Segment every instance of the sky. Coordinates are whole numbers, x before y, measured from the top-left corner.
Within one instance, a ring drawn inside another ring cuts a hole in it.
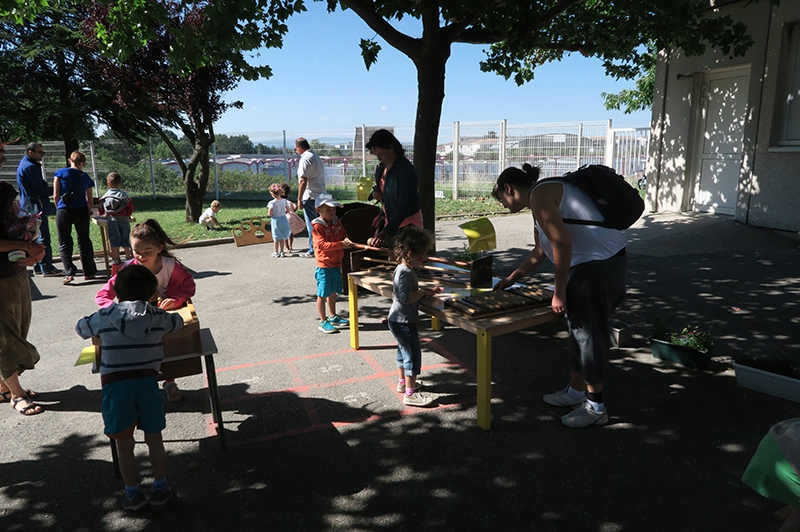
[[[382,40],[353,11],[327,13],[324,2],[306,2],[308,11],[290,17],[282,49],[265,49],[253,63],[270,65],[273,77],[252,82],[244,81],[226,96],[228,101],[241,100],[244,109],[230,109],[215,125],[215,132],[229,134],[286,131],[312,133],[331,130],[349,130],[362,125],[414,125],[417,95],[416,70],[411,60]],[[601,92],[615,93],[633,86],[633,81],[616,81],[606,75],[599,60],[573,54],[560,61],[536,69],[534,80],[520,87],[496,74],[480,72],[479,64],[488,45],[455,44],[446,67],[445,92],[441,123],[507,120],[509,124],[538,124],[542,123],[611,120],[614,127],[640,127],[649,125],[650,112],[629,113],[605,110]],[[377,40],[382,49],[375,64],[367,71],[360,53],[360,38]],[[399,28],[414,37],[421,33],[419,21],[405,18]]]

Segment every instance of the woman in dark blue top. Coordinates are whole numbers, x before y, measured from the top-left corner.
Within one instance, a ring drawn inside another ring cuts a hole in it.
[[[78,270],[72,260],[73,246],[72,229],[74,225],[77,236],[79,251],[85,280],[95,279],[97,269],[94,259],[94,253],[89,234],[93,202],[93,189],[95,185],[92,178],[82,171],[86,163],[85,154],[75,150],[69,157],[70,167],[60,169],[55,173],[54,184],[54,201],[57,207],[56,220],[59,242],[59,249],[65,273],[64,284],[71,283]]]

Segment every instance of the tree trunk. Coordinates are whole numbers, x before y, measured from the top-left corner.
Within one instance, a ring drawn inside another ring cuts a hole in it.
[[[413,162],[419,177],[419,193],[425,229],[435,232],[435,179],[436,151],[442,106],[444,97],[445,65],[450,53],[449,46],[442,50],[428,48],[428,53],[436,54],[435,61],[428,57],[415,61],[418,74],[418,98],[413,151]]]
[[[188,165],[184,174],[185,189],[186,195],[186,210],[185,214],[187,223],[198,223],[201,214],[203,210],[203,200],[206,194],[209,175],[209,151],[210,143],[207,136],[198,133],[195,143],[193,156]],[[195,181],[198,165],[200,169],[198,181]]]

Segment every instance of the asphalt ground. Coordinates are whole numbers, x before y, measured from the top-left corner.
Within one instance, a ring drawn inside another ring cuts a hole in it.
[[[395,388],[393,337],[380,321],[389,308],[388,300],[362,292],[359,297],[362,350],[351,350],[346,332],[326,336],[317,330],[312,260],[295,256],[274,260],[271,244],[237,248],[232,244],[180,249],[177,254],[197,280],[196,307],[202,326],[211,329],[220,351],[215,357],[229,451],[221,452],[210,422],[208,399],[203,376],[179,379],[184,401],[166,406],[169,483],[178,496],[164,507],[125,512],[120,508],[121,481],[114,479],[108,443],[102,433],[99,377],[75,362],[85,342],[73,332],[76,320],[97,310],[92,299],[102,280],[63,286],[59,278],[33,278],[33,323],[29,337],[43,357],[35,370],[22,374],[22,385],[42,392],[43,414],[24,418],[7,406],[0,407],[0,531],[177,530],[373,531],[382,530],[627,531],[774,531],[779,525],[772,515],[782,504],[762,498],[739,481],[748,461],[771,424],[800,414],[800,405],[737,387],[729,362],[738,351],[783,349],[798,352],[800,242],[795,234],[748,227],[723,216],[700,214],[648,215],[626,232],[629,238],[629,298],[615,315],[634,333],[630,346],[613,351],[604,394],[611,418],[609,426],[575,430],[560,425],[565,410],[544,405],[540,397],[567,383],[564,324],[554,323],[495,338],[493,346],[493,419],[491,432],[476,427],[475,336],[453,327],[434,333],[423,320],[423,379],[438,405],[427,409],[404,407]],[[652,359],[647,342],[651,321],[657,314],[676,329],[690,322],[713,332],[715,356],[708,371],[689,370]],[[495,255],[495,275],[507,275],[529,251],[533,241],[530,215],[494,217],[499,250]],[[454,220],[437,223],[438,253],[456,252],[467,241]],[[144,444],[136,446],[146,490],[152,482]],[[532,276],[533,283],[552,283],[551,266]],[[338,307],[346,314],[346,299]]]

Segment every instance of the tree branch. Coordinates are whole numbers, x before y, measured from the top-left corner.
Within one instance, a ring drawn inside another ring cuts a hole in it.
[[[341,5],[353,10],[365,23],[392,46],[413,59],[414,56],[419,54],[419,41],[397,30],[387,21],[375,11],[373,2],[369,0],[341,0]]]

